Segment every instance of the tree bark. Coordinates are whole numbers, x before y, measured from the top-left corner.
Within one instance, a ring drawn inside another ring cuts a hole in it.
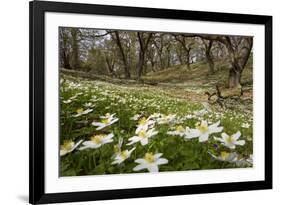
[[[186,66],[188,70],[192,69],[190,67],[190,52],[192,48],[191,45],[192,47],[193,43],[191,43],[187,45],[186,46],[186,41],[185,36],[182,36],[182,34],[179,38],[177,35],[174,35],[175,39],[181,44],[183,48],[186,53]]]
[[[253,41],[252,37],[249,37],[248,40],[248,47],[244,46],[241,52],[244,52],[242,53],[235,53],[235,51],[232,46],[231,41],[229,37],[225,37],[226,39],[226,46],[230,55],[231,65],[231,67],[229,71],[229,75],[228,84],[229,88],[232,88],[241,87],[241,76],[244,69],[248,60],[252,49]]]
[[[139,54],[139,60],[137,68],[137,76],[138,80],[139,80],[142,74],[144,61],[144,53],[140,51]]]
[[[137,79],[140,80],[143,70],[144,62],[145,55],[148,47],[148,45],[152,36],[152,33],[149,33],[147,38],[145,39],[141,36],[140,32],[137,32],[138,39],[140,48],[139,51],[139,61],[137,65]]]
[[[79,60],[79,54],[78,37],[78,31],[77,33],[78,29],[77,28],[73,28],[71,29],[72,43],[72,58],[73,66],[71,66],[75,69],[79,69],[80,65]]]
[[[125,78],[128,79],[131,77],[128,65],[127,59],[124,52],[123,47],[120,40],[119,33],[118,31],[114,31],[116,43],[119,49],[121,56],[120,54],[123,63],[125,75]]]
[[[64,28],[60,28],[59,33],[60,39],[59,44],[60,42],[60,66],[67,69],[71,69],[70,62],[70,49],[69,51],[70,43],[70,39],[66,32]]]
[[[231,88],[237,88],[241,87],[241,71],[237,70],[233,68],[232,67],[229,71],[228,83],[228,87]]]
[[[190,50],[186,51],[186,64],[187,70],[191,70],[190,65],[190,60],[189,62],[190,56]]]
[[[201,35],[195,34],[184,34],[185,37],[200,37],[207,40],[212,40],[217,41],[225,45],[229,54],[231,63],[231,66],[229,72],[229,83],[228,81],[229,88],[232,88],[241,86],[241,77],[243,70],[245,67],[250,56],[253,44],[253,38],[251,37],[244,37],[248,42],[248,46],[243,46],[242,51],[238,52],[234,49],[231,41],[230,36],[209,35],[199,34]]]
[[[170,62],[171,58],[170,50],[171,49],[167,48],[167,67],[169,68],[171,65],[171,60]]]
[[[114,60],[110,60],[110,59],[105,53],[105,59],[108,70],[109,75],[111,76],[115,76],[114,69]]]
[[[69,55],[65,53],[67,52],[63,51],[63,67],[67,69],[71,69],[71,68],[69,60]]]
[[[154,69],[155,65],[155,63],[152,59],[150,62],[151,62],[151,69],[154,73],[155,71],[155,67]]]
[[[211,53],[212,43],[213,45],[213,40],[209,40],[208,45],[204,45],[206,46],[206,51],[205,55],[206,53],[206,58],[209,68],[209,72],[211,75],[214,74],[215,70],[214,69],[214,63],[213,58]]]

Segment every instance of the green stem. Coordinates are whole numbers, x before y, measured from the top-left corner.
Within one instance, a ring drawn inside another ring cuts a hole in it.
[[[93,160],[95,168],[96,168],[96,158],[95,154],[96,156],[96,151],[94,151],[93,154]]]
[[[103,147],[99,148],[99,156],[100,154],[99,159],[100,157],[99,161],[102,162],[103,158],[102,160],[102,153],[101,148]]]
[[[91,159],[91,154],[88,159],[88,165],[89,171],[92,170]]]

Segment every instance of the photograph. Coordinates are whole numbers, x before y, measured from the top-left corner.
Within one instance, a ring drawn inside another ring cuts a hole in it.
[[[59,158],[59,177],[73,176],[148,173],[179,171],[193,172],[197,170],[253,168],[253,52],[254,36],[248,36],[200,33],[181,33],[154,31],[119,30],[100,28],[59,27],[58,35],[59,73],[59,140],[58,154]]]

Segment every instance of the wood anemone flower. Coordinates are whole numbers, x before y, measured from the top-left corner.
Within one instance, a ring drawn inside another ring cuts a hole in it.
[[[76,110],[76,114],[74,115],[73,116],[73,117],[77,117],[88,114],[89,113],[93,111],[93,109],[88,109],[84,110],[83,108],[80,108]]]
[[[242,146],[245,145],[245,140],[237,140],[239,139],[241,135],[240,131],[236,132],[236,133],[232,135],[227,135],[229,134],[223,133],[221,134],[221,138],[219,138],[215,137],[214,139],[220,142],[221,142],[222,145],[231,149],[235,149],[236,147],[236,145]]]
[[[114,161],[110,164],[120,164],[130,157],[132,152],[136,149],[135,147],[130,150],[127,150],[121,151],[115,154],[114,157]]]
[[[145,158],[140,158],[135,160],[135,162],[140,164],[133,168],[133,171],[139,171],[145,169],[146,169],[150,172],[158,172],[159,170],[158,166],[161,165],[169,163],[167,162],[169,161],[165,158],[160,158],[162,155],[162,153],[152,154],[154,153],[146,153],[144,157]]]
[[[203,120],[202,119],[201,123],[198,123],[196,127],[196,129],[191,129],[190,132],[190,138],[194,138],[198,137],[199,138],[199,142],[203,142],[208,141],[209,135],[214,133],[218,133],[222,131],[223,129],[223,127],[218,127],[220,123],[220,121],[217,122],[211,125],[208,125],[208,122]]]
[[[96,130],[100,130],[106,127],[111,125],[119,120],[119,119],[114,117],[115,113],[113,114],[108,113],[104,116],[100,116],[101,120],[101,122],[92,122],[92,125],[97,127]]]
[[[126,145],[131,145],[135,143],[140,142],[143,147],[144,145],[148,144],[149,137],[150,138],[154,136],[154,135],[158,134],[158,131],[154,131],[156,130],[153,128],[148,130],[146,129],[144,129],[139,132],[138,133],[137,135],[130,138],[129,139],[130,142]]]
[[[60,146],[60,156],[63,156],[67,154],[72,152],[73,151],[81,144],[83,140],[81,140],[76,143],[71,140],[67,140],[61,145]]]
[[[111,134],[104,134],[92,135],[94,136],[90,137],[90,140],[86,141],[85,140],[82,144],[83,146],[78,150],[90,149],[88,148],[92,149],[96,149],[100,147],[105,144],[113,142],[113,139],[112,139],[114,135],[112,134],[114,133],[109,133]]]

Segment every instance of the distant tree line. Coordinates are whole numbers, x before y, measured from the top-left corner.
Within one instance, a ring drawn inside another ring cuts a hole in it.
[[[191,69],[191,64],[201,62],[205,62],[208,67],[210,75],[215,74],[216,70],[216,63],[220,60],[227,60],[229,63],[229,74],[228,83],[229,87],[236,87],[241,85],[241,78],[243,70],[251,54],[253,42],[253,38],[245,36],[232,36],[193,34],[171,33],[149,32],[126,31],[110,30],[102,30],[79,28],[74,28],[60,27],[59,32],[59,45],[60,67],[67,69],[80,70],[108,75],[115,77],[128,79],[133,78],[140,80],[142,76],[150,72],[155,72],[179,65],[183,66],[187,71]]]

